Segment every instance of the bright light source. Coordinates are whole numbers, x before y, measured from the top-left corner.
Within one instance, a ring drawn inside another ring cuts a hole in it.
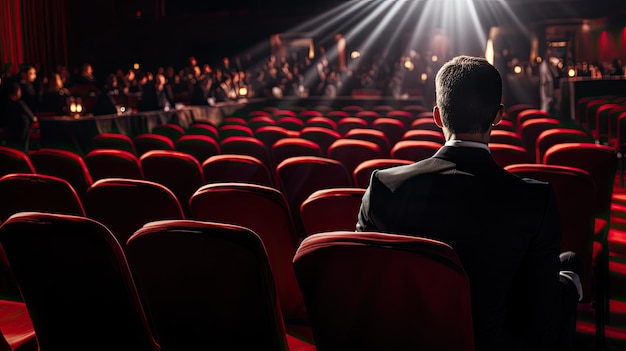
[[[408,57],[404,62],[404,68],[410,71],[412,71],[414,69],[414,65],[410,59]]]
[[[563,67],[563,63],[562,62],[558,62],[557,67],[560,69],[564,68]]]
[[[426,81],[428,77],[427,73],[422,73],[421,75],[421,79],[422,81]]]
[[[486,45],[485,55],[485,59],[491,64],[493,65],[494,63],[494,58],[495,56],[493,43],[492,39],[488,39]]]
[[[239,90],[239,95],[242,96],[247,96],[248,92],[247,88],[245,87],[241,87]]]
[[[572,68],[571,67],[568,71],[568,76],[570,77],[574,77],[576,73],[576,71]]]
[[[542,58],[543,57],[537,56],[536,58],[536,62],[539,63],[541,63],[543,61]]]
[[[134,62],[133,67],[135,70],[139,70],[140,66],[139,63],[135,63]]]
[[[438,57],[435,55],[434,54],[431,58],[432,62],[436,62],[438,61]]]
[[[82,113],[83,109],[83,108],[82,104],[78,103],[76,106],[76,113]]]
[[[354,59],[352,60],[359,58],[361,55],[360,51],[356,50],[352,51],[350,55],[351,59]]]
[[[519,74],[522,72],[522,67],[520,65],[516,65],[515,67],[514,65],[514,73]]]
[[[72,113],[76,113],[77,107],[75,103],[73,102],[71,102],[70,105],[70,112]]]

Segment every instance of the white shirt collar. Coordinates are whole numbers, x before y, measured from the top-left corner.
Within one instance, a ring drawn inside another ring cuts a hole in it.
[[[457,147],[465,147],[480,148],[490,152],[488,145],[483,143],[472,141],[466,141],[454,139],[450,140],[448,140],[444,145],[444,146]]]

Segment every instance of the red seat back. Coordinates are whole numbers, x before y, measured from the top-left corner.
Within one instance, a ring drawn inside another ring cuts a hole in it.
[[[355,229],[356,225],[358,212],[360,208],[361,201],[365,192],[364,188],[331,188],[317,191],[310,195],[302,204],[300,208],[300,213],[304,229],[307,236],[318,233],[332,231],[351,231]]]
[[[532,163],[532,159],[525,148],[518,146],[505,144],[489,143],[489,148],[492,156],[495,162],[501,167],[505,167],[509,165],[525,163]]]
[[[419,161],[430,157],[434,155],[439,149],[442,145],[436,142],[424,141],[405,140],[399,142],[395,145],[391,151],[391,158],[408,160],[413,161]]]
[[[15,149],[3,146],[0,146],[0,176],[13,173],[36,173],[33,165],[28,154],[20,150]]]
[[[84,160],[94,181],[106,178],[117,178],[144,179],[143,172],[139,160],[135,155],[125,151],[112,149],[97,149],[90,152],[86,155]]]
[[[376,233],[332,232],[310,236],[301,243],[294,259],[295,270],[309,314],[317,348],[339,350],[343,349],[432,350],[474,350],[474,345],[469,280],[454,250],[442,242],[416,237]]]
[[[274,187],[276,186],[273,173],[259,160],[251,156],[230,154],[224,154],[211,157],[203,162],[202,167],[206,183],[234,182],[238,182],[256,184]]]
[[[362,140],[350,139],[339,139],[330,146],[328,150],[328,157],[340,161],[345,167],[349,174],[352,174],[358,165],[367,160],[385,158],[386,154],[382,152],[381,148],[376,144],[372,142]]]
[[[356,186],[362,188],[368,188],[371,176],[374,170],[388,168],[396,166],[405,165],[415,163],[409,160],[395,159],[373,159],[362,162],[353,172],[354,180]]]
[[[127,253],[129,264],[135,275],[137,284],[142,293],[146,309],[150,312],[162,349],[196,350],[208,348],[213,349],[229,349],[233,347],[250,349],[287,350],[287,344],[273,277],[263,243],[259,237],[249,229],[225,224],[184,220],[149,222],[128,240]]]
[[[84,161],[81,156],[72,152],[64,150],[49,148],[44,148],[30,153],[30,158],[39,174],[45,174],[61,178],[69,182],[80,197],[82,197],[87,189],[92,183],[92,178]]]
[[[221,150],[218,142],[214,138],[204,135],[183,135],[176,141],[175,146],[176,150],[185,153],[192,155],[197,161],[201,163],[209,157],[220,154]]]

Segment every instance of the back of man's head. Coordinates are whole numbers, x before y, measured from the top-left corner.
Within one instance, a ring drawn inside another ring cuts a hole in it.
[[[502,95],[502,81],[498,70],[483,58],[464,56],[457,56],[442,66],[436,77],[436,102],[440,112],[443,125],[452,133],[486,133],[492,124],[500,106]]]

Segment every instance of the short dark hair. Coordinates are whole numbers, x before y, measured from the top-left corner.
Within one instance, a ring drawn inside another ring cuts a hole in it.
[[[436,101],[440,112],[443,125],[452,133],[486,133],[492,124],[500,106],[502,95],[502,79],[496,68],[483,58],[466,56],[458,56],[443,65],[436,75]]]

